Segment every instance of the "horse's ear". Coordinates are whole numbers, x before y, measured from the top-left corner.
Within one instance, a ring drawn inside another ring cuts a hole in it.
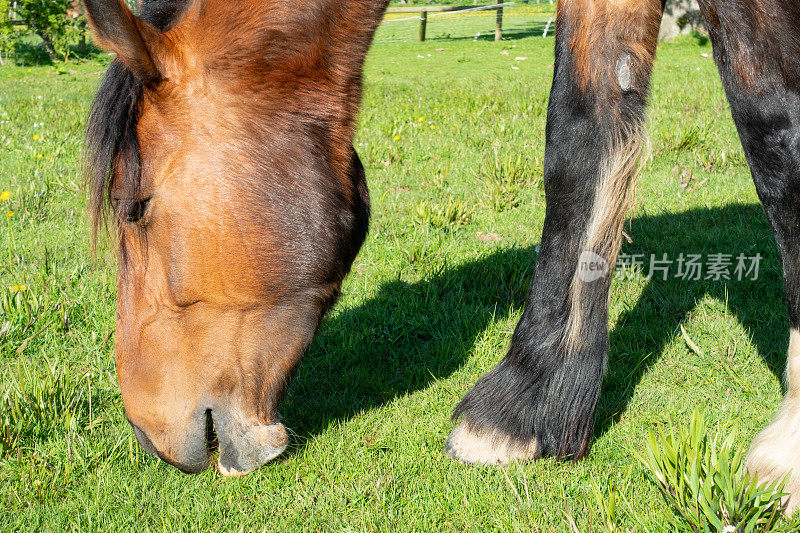
[[[145,84],[155,83],[164,77],[159,68],[159,57],[167,52],[167,42],[163,33],[151,25],[135,16],[123,0],[84,0],[85,8],[90,27],[98,45],[117,54]]]

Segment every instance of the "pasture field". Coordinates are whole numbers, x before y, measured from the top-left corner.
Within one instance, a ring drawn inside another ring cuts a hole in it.
[[[293,434],[286,455],[243,478],[225,479],[213,470],[189,477],[140,450],[125,420],[113,362],[115,295],[114,245],[102,241],[93,260],[79,170],[83,122],[106,61],[36,67],[0,66],[0,190],[12,193],[0,203],[0,332],[0,529],[4,530],[471,531],[575,531],[599,531],[592,486],[619,494],[619,530],[669,531],[666,506],[638,460],[648,430],[682,424],[696,407],[704,414],[715,436],[737,431],[737,442],[747,442],[771,418],[781,399],[780,379],[788,337],[777,248],[757,199],[708,46],[688,37],[660,45],[651,98],[651,149],[625,231],[624,254],[664,255],[724,253],[762,256],[758,280],[686,280],[635,275],[613,281],[611,296],[610,363],[596,417],[595,443],[587,459],[577,463],[541,462],[505,468],[473,468],[449,461],[441,454],[455,403],[503,354],[521,311],[533,268],[545,211],[541,174],[546,110],[553,60],[553,38],[528,37],[497,42],[471,39],[376,45],[368,57],[364,98],[355,145],[367,168],[374,206],[370,234],[345,284],[342,295],[298,369],[280,413]],[[681,325],[700,353],[687,347]]]
[[[496,23],[496,11],[468,6],[464,11],[427,14],[426,40],[483,39],[493,39]],[[502,19],[502,34],[507,39],[517,39],[533,35],[542,36],[546,28],[551,37],[555,28],[551,19],[555,12],[555,6],[548,3],[541,4],[523,3],[506,3]],[[375,36],[375,44],[418,41],[420,13],[400,12],[402,13],[387,13]]]

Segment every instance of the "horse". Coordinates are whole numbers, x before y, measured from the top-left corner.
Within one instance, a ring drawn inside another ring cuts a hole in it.
[[[122,0],[84,0],[95,41],[116,55],[95,97],[86,136],[90,209],[96,231],[111,219],[119,237],[115,359],[127,417],[141,446],[185,472],[201,472],[211,463],[208,437],[213,428],[219,442],[218,468],[223,475],[244,475],[276,457],[287,447],[287,433],[276,412],[292,372],[333,303],[367,232],[370,207],[364,169],[352,144],[361,88],[362,65],[388,0],[145,0],[137,17]],[[544,168],[546,216],[529,295],[505,357],[464,396],[453,412],[454,427],[445,444],[446,455],[471,464],[501,464],[549,457],[578,461],[589,452],[595,410],[607,361],[609,287],[646,137],[646,104],[664,4],[663,0],[560,0],[557,5],[554,71],[547,116]],[[787,360],[787,395],[773,423],[756,436],[748,455],[748,469],[765,482],[788,474],[789,508],[800,495],[800,40],[800,4],[791,0],[699,0],[717,65],[755,184],[780,250],[791,332]]]

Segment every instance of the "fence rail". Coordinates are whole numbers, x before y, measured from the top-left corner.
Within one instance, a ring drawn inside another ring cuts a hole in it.
[[[476,5],[438,6],[413,6],[391,7],[386,10],[386,13],[419,13],[419,41],[425,41],[428,18],[428,13],[441,13],[461,11],[496,11],[495,34],[495,40],[498,41],[502,39],[503,7],[514,4],[514,2],[507,2],[505,3],[486,5]],[[411,17],[412,19],[418,17]]]

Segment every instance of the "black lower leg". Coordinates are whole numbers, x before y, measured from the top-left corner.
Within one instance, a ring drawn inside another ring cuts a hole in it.
[[[455,409],[454,418],[463,418],[448,440],[447,453],[466,462],[503,462],[549,455],[578,459],[588,451],[595,409],[606,365],[608,293],[632,181],[636,175],[643,137],[643,117],[661,10],[661,2],[617,3],[593,11],[584,9],[581,1],[559,3],[555,72],[550,98],[546,131],[545,180],[547,208],[540,250],[525,311],[515,330],[507,356],[474,386]]]
[[[757,1],[742,6],[710,0],[701,0],[700,5],[706,20],[714,47],[714,54],[757,190],[776,238],[781,258],[791,332],[786,367],[787,392],[782,406],[773,423],[761,432],[753,442],[748,457],[748,470],[759,475],[759,481],[774,481],[790,473],[785,490],[791,495],[788,500],[790,509],[797,507],[800,499],[800,46],[796,38],[800,28],[800,4],[790,0],[778,0],[761,7]]]

